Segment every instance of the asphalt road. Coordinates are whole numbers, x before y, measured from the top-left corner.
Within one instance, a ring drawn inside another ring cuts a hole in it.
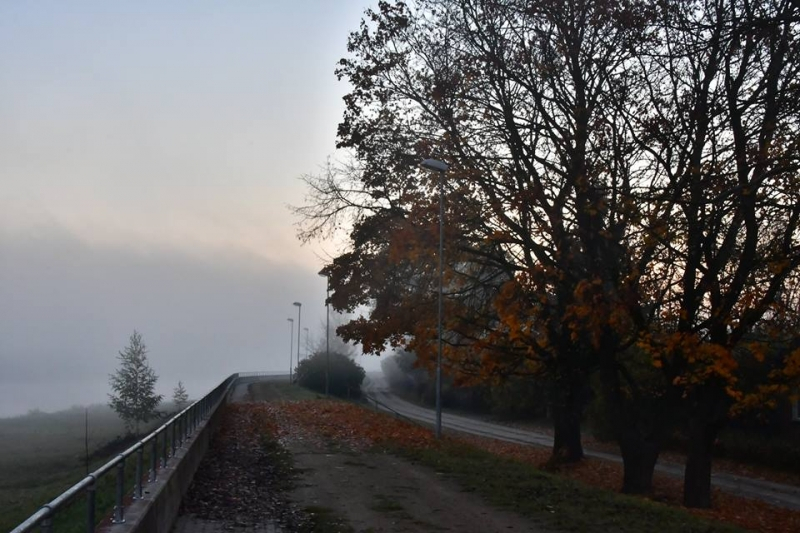
[[[724,473],[712,474],[712,484],[724,491],[745,497],[762,500],[774,505],[800,511],[800,487],[782,484]],[[553,443],[552,436],[543,433],[514,428],[463,416],[442,412],[442,425],[444,430],[451,430],[523,444],[550,447]],[[435,410],[416,405],[401,399],[391,393],[382,377],[378,375],[370,375],[365,379],[364,388],[368,397],[377,400],[376,407],[389,411],[418,422],[433,425],[435,421]],[[655,470],[677,477],[683,477],[684,465],[659,461]],[[620,455],[586,449],[584,453],[588,456],[616,462],[622,462]]]

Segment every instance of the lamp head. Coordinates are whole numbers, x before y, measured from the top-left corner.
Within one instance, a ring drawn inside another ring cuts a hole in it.
[[[294,302],[293,305],[296,306],[300,307],[302,305],[301,302]]]
[[[424,168],[435,171],[441,172],[445,172],[449,169],[449,165],[442,161],[436,159],[432,159],[428,158],[430,159],[425,159],[419,164]]]

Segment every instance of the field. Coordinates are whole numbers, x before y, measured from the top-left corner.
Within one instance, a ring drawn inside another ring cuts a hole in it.
[[[85,440],[85,412],[83,407],[75,407],[70,409],[54,413],[33,412],[22,416],[0,419],[0,532],[9,531],[46,503],[81,479],[86,475]],[[123,439],[125,432],[124,425],[109,407],[101,405],[88,407],[89,471],[94,470],[108,460],[111,455],[129,446],[130,442]],[[147,431],[163,423],[159,421],[151,424]]]

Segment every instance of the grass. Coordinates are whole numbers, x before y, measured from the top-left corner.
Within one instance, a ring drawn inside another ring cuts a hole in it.
[[[450,476],[466,491],[476,493],[495,506],[513,511],[555,529],[572,532],[625,532],[658,531],[662,533],[733,533],[741,530],[732,526],[704,520],[680,509],[675,509],[659,503],[592,488],[542,471],[531,465],[514,460],[500,457],[465,444],[445,443],[442,447],[425,449],[401,448],[390,450]]]
[[[85,477],[85,411],[83,407],[74,407],[57,413],[34,411],[22,416],[0,419],[0,531],[9,531],[38,510],[42,506]],[[129,447],[132,442],[119,441],[117,446],[108,446],[125,434],[125,425],[112,410],[104,405],[88,406],[89,424],[89,471],[95,470],[106,462],[115,454]],[[315,399],[319,395],[296,385],[276,382],[262,382],[251,385],[251,392],[257,401]],[[85,531],[85,497],[81,497],[58,513],[55,526],[57,531]],[[115,472],[110,472],[99,483],[97,495],[97,518],[101,518],[113,509]],[[126,461],[126,495],[132,489],[135,472],[135,456]],[[162,424],[162,419],[142,428],[144,435]],[[146,446],[144,468],[148,469],[150,447]]]
[[[85,477],[85,411],[81,406],[54,413],[32,412],[23,416],[0,419],[0,531],[9,531],[35,512],[42,506]],[[113,411],[104,405],[89,406],[89,471],[94,471],[113,456],[133,444],[119,438],[125,433],[124,425]],[[85,531],[85,498],[80,497],[57,515],[56,531]],[[115,472],[106,475],[99,484],[97,495],[97,517],[100,518],[113,507]],[[135,473],[135,456],[126,461],[126,491],[132,487]],[[147,432],[159,425],[164,421],[157,421],[143,429]],[[145,471],[149,463],[149,447],[146,448]],[[71,529],[67,523],[77,524],[77,529]]]

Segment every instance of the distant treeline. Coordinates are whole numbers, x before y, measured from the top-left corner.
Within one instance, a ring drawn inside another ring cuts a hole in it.
[[[546,419],[549,415],[546,381],[528,378],[510,377],[492,384],[484,382],[478,385],[459,385],[453,377],[445,375],[442,382],[442,403],[445,408],[464,410],[477,413],[492,414],[500,417],[520,419]],[[394,392],[415,402],[431,405],[435,404],[435,380],[426,368],[416,366],[416,354],[406,351],[400,351],[384,359],[381,366],[390,386]]]

